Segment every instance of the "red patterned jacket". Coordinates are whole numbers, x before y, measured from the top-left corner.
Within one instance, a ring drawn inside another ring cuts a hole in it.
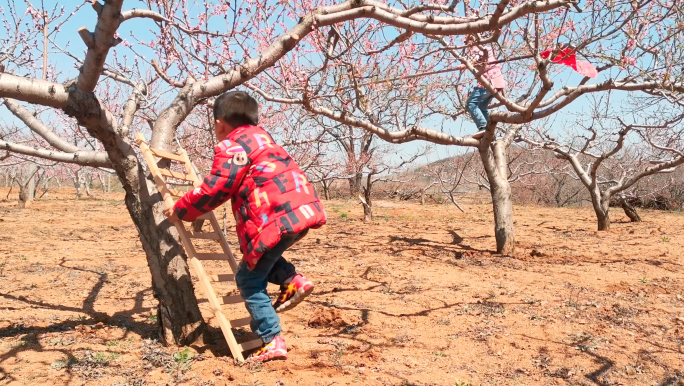
[[[236,223],[240,247],[246,261],[252,269],[261,256],[279,242],[282,234],[295,234],[309,228],[318,228],[326,222],[326,214],[313,187],[308,181],[305,175],[283,148],[275,143],[270,135],[259,126],[242,126],[231,132],[225,140],[215,147],[215,157],[210,175],[205,178],[201,186],[187,193],[175,204],[174,209],[180,219],[191,222],[201,215],[232,199],[232,208]]]

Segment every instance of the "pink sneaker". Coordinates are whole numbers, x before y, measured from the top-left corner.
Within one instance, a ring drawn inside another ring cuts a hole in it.
[[[308,280],[301,274],[297,274],[288,285],[281,285],[281,294],[277,299],[273,306],[276,310],[276,312],[283,312],[292,309],[297,305],[313,291],[314,286],[312,282]]]
[[[246,362],[263,362],[271,360],[283,360],[287,359],[287,351],[284,339],[277,335],[271,342],[267,344],[259,350],[251,355],[246,359]]]

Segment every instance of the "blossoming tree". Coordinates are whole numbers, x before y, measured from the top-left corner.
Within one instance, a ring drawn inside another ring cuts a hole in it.
[[[1,57],[0,94],[6,108],[31,131],[46,141],[45,147],[38,148],[1,140],[0,148],[14,153],[84,166],[108,168],[114,170],[125,192],[125,204],[139,235],[151,273],[154,293],[159,302],[158,315],[162,338],[169,343],[186,344],[196,339],[206,329],[195,298],[183,250],[174,231],[161,213],[161,204],[153,184],[146,174],[132,141],[133,131],[151,132],[151,147],[172,150],[178,131],[197,108],[224,92],[254,80],[301,84],[318,73],[308,61],[311,53],[329,52],[330,31],[344,27],[366,34],[365,24],[432,37],[492,32],[531,15],[552,12],[572,4],[572,0],[500,0],[493,9],[456,8],[457,2],[450,4],[391,5],[371,0],[330,1],[317,4],[302,1],[282,2],[251,0],[235,4],[226,2],[213,5],[182,0],[171,2],[152,0],[137,1],[140,8],[124,7],[133,0],[111,0],[91,2],[95,24],[78,30],[82,44],[71,38],[69,46],[59,46],[55,36],[72,13],[55,8],[54,16],[35,2],[27,0],[29,12],[22,16],[14,2],[8,3],[21,23],[5,22],[6,32],[0,43],[5,54]],[[66,115],[99,144],[96,150],[71,144],[59,135],[60,128],[45,123],[56,113]],[[118,35],[130,23],[150,25],[152,37]],[[78,74],[73,77],[61,67],[66,58],[78,67]],[[377,30],[354,45],[363,45],[368,38],[377,38]],[[59,64],[47,50],[61,51]],[[396,136],[371,127],[384,139]],[[419,131],[412,131],[407,138],[420,138]],[[517,112],[507,120],[515,121],[522,112]],[[476,145],[472,140],[457,140],[465,144]],[[441,134],[445,143],[455,140]],[[42,54],[42,67],[35,61]],[[74,9],[83,15],[88,9]],[[326,63],[314,63],[321,69]]]

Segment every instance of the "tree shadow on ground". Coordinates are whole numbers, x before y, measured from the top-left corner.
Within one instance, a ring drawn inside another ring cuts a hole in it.
[[[453,230],[448,230],[453,239],[451,243],[443,243],[423,238],[413,238],[401,236],[390,236],[389,244],[394,245],[405,243],[410,247],[423,247],[420,249],[413,249],[422,253],[425,254],[425,250],[422,248],[428,248],[434,251],[452,253],[457,259],[462,257],[464,251],[473,252],[480,254],[496,254],[496,251],[484,249],[479,249],[463,243],[466,240]],[[490,238],[493,236],[481,236],[477,237],[469,238],[470,240]],[[399,248],[397,252],[403,252],[411,249],[412,248]]]
[[[14,324],[0,329],[0,338],[9,338],[24,335],[21,342],[4,354],[0,355],[0,364],[4,363],[11,358],[17,358],[18,354],[24,351],[51,352],[59,352],[66,356],[66,363],[71,363],[77,360],[68,349],[47,348],[36,338],[41,334],[52,332],[59,332],[75,330],[77,326],[90,325],[98,323],[114,327],[121,327],[127,329],[122,339],[126,339],[131,332],[135,333],[143,338],[152,337],[158,332],[158,327],[150,323],[134,321],[132,317],[137,314],[152,310],[143,306],[145,295],[150,292],[152,288],[148,288],[138,291],[134,297],[134,306],[130,309],[109,314],[95,310],[94,304],[107,280],[107,273],[90,270],[84,268],[64,266],[65,261],[63,258],[59,265],[68,270],[74,270],[98,275],[97,281],[93,286],[84,300],[82,307],[76,307],[33,300],[23,296],[17,296],[0,292],[0,297],[9,300],[23,303],[28,308],[34,308],[78,313],[88,315],[89,318],[83,318],[76,320],[71,319],[49,324],[45,326],[27,326],[23,324]],[[11,374],[0,371],[6,380],[18,380]],[[74,376],[67,366],[67,374],[70,380]],[[21,309],[12,307],[4,307],[8,309]]]
[[[581,348],[577,351],[592,358],[593,362],[599,367],[594,370],[582,376],[593,384],[599,386],[611,386],[617,384],[622,384],[610,379],[612,370],[616,370],[616,361],[607,356],[601,355],[589,349],[581,349],[591,345],[592,336],[588,335],[580,337],[569,343],[556,341],[549,339],[543,339],[521,334],[521,336],[531,340],[541,341],[567,347],[571,349]],[[652,384],[660,386],[677,386],[684,385],[684,374],[678,369],[672,369],[661,363],[653,362],[664,370],[665,375],[663,380]],[[552,377],[565,379],[567,382],[570,378],[569,369],[564,366],[552,372],[547,370],[546,375]],[[542,347],[539,352],[539,356],[546,356],[549,360],[547,347]],[[641,350],[639,356],[643,355],[646,350]]]

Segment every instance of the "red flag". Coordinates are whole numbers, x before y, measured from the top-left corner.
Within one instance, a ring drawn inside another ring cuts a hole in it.
[[[576,58],[576,52],[569,48],[565,48],[560,50],[557,54],[551,61],[555,63],[563,64],[572,68],[581,75],[593,78],[597,77],[598,73],[594,66],[590,63],[586,61],[578,61]],[[545,59],[549,58],[553,50],[549,49],[540,53],[540,56]]]

